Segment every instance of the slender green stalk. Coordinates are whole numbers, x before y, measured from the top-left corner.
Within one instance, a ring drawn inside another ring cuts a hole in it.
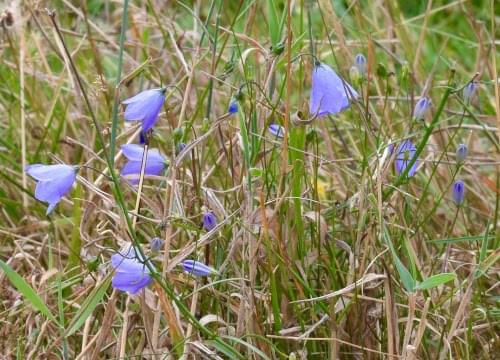
[[[114,100],[111,118],[111,132],[109,148],[110,156],[110,167],[114,167],[114,159],[116,144],[116,140],[118,124],[118,112],[120,101],[119,97],[120,95],[120,88],[122,71],[123,63],[124,45],[126,34],[128,14],[128,8],[129,0],[124,0],[123,4],[120,36],[119,45],[118,61],[117,70],[117,75],[114,96]]]

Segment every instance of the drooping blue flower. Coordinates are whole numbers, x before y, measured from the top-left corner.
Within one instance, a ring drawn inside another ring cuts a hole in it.
[[[312,78],[312,85],[310,99],[309,109],[311,116],[315,116],[319,117],[329,114],[334,115],[349,107],[350,101],[355,99],[358,97],[358,93],[346,82],[341,79],[330,66],[322,63],[317,63],[313,69]]]
[[[458,163],[462,163],[464,162],[466,158],[468,153],[468,149],[466,144],[460,143],[462,144],[459,144],[456,150],[456,160]]]
[[[463,203],[465,195],[465,185],[463,181],[462,180],[458,180],[453,184],[453,188],[452,193],[453,199],[456,205],[459,205]]]
[[[181,262],[182,267],[185,272],[193,275],[202,277],[204,276],[208,276],[213,273],[216,273],[215,269],[212,268],[208,266],[201,262],[188,259],[190,260],[185,260]]]
[[[155,237],[150,240],[150,245],[151,251],[156,252],[160,251],[162,249],[164,242],[161,238],[157,237]]]
[[[413,114],[413,118],[416,120],[422,120],[424,119],[426,114],[430,108],[431,104],[432,104],[431,100],[427,97],[421,97],[417,102],[415,106]]]
[[[146,90],[122,102],[125,105],[127,105],[124,116],[125,120],[130,121],[142,121],[142,131],[145,133],[154,126],[157,121],[160,111],[165,101],[165,88],[154,89]]]
[[[35,192],[35,198],[49,204],[46,214],[49,215],[64,195],[70,190],[76,179],[76,167],[62,164],[54,165],[33,164],[26,167],[25,172],[37,181]]]
[[[396,150],[396,158],[395,163],[396,171],[398,175],[402,174],[408,166],[416,153],[416,148],[413,143],[409,140],[405,140],[399,144]],[[408,177],[412,177],[415,173],[418,165],[418,159],[413,165],[408,172]]]
[[[239,108],[238,101],[234,98],[232,98],[229,104],[228,109],[228,113],[233,114],[237,113]]]
[[[206,229],[204,230],[210,231],[216,227],[217,223],[217,219],[215,215],[212,211],[208,211],[204,213],[203,218],[203,227]]]
[[[360,74],[361,75],[363,76],[366,72],[366,65],[367,61],[364,55],[360,53],[355,56],[355,66],[358,70]]]
[[[142,260],[142,262],[140,261],[132,247],[127,250],[114,254],[111,258],[111,262],[115,272],[112,281],[112,286],[119,290],[127,292],[132,295],[136,294],[151,283],[152,279],[149,270]]]
[[[136,144],[127,144],[120,147],[124,155],[129,161],[122,168],[120,175],[125,177],[133,184],[138,184],[140,176],[143,153],[144,153],[144,147]],[[145,175],[160,175],[165,167],[166,161],[164,157],[159,153],[158,149],[148,149],[147,155],[147,159],[144,171]]]
[[[268,132],[274,136],[278,138],[284,138],[285,130],[283,126],[276,124],[270,124],[268,128]]]
[[[466,103],[470,103],[476,92],[477,88],[477,86],[475,82],[473,81],[471,81],[464,87],[463,92],[463,97]]]

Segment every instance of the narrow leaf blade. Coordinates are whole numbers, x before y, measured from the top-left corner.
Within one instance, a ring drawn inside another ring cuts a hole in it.
[[[274,47],[278,44],[280,35],[280,28],[277,14],[275,4],[273,0],[269,0],[267,1],[268,5],[268,12],[269,30],[271,42],[273,47]]]
[[[24,298],[31,302],[32,306],[43,314],[49,319],[53,321],[54,323],[58,323],[56,319],[51,312],[45,303],[38,295],[32,287],[16,272],[7,264],[0,259],[0,267],[4,272],[12,284],[22,294]]]
[[[80,308],[73,318],[71,322],[68,327],[65,337],[68,337],[74,334],[81,327],[97,306],[99,304],[107,290],[111,282],[111,275],[110,275],[105,279],[96,287],[93,290],[85,300]]]
[[[453,280],[457,277],[455,273],[441,273],[443,274],[439,274],[431,276],[426,279],[422,282],[416,285],[415,288],[417,290],[426,290],[431,288],[436,287],[445,283]]]

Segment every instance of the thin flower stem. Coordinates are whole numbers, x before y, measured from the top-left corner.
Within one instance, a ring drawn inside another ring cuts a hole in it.
[[[25,102],[25,77],[24,73],[25,61],[25,39],[24,30],[25,26],[24,21],[21,20],[20,31],[19,64],[20,80],[19,84],[20,88],[20,100],[21,122],[21,142],[22,162],[22,166],[23,170],[25,169],[27,164],[26,157],[26,125]],[[22,171],[22,182],[23,188],[27,188],[27,176],[26,171]],[[23,205],[26,208],[28,205],[28,199],[27,195],[24,191],[22,195]]]
[[[103,154],[106,160],[113,183],[113,192],[116,200],[125,219],[134,248],[142,259],[146,258],[143,253],[139,243],[126,206],[124,197],[119,185],[119,180],[115,171],[114,172],[113,164],[106,149],[104,138],[102,134],[101,128],[94,113],[79,74],[75,66],[61,32],[55,19],[55,12],[47,10],[49,16],[59,38],[67,55],[73,72],[77,80],[78,84],[96,130],[98,139],[103,151]],[[196,317],[192,315],[184,303],[180,301],[175,292],[163,279],[150,262],[146,261],[145,264],[154,279],[164,291],[170,299],[174,301],[182,314],[190,320],[197,328],[200,331],[210,338],[214,339],[216,343],[230,353],[236,358],[242,359],[243,357],[231,346],[224,341],[215,333],[200,323]]]
[[[121,30],[119,44],[119,49],[117,71],[117,76],[114,97],[114,102],[112,111],[111,122],[111,134],[109,148],[111,165],[114,165],[114,156],[115,152],[118,122],[119,94],[120,94],[121,78],[123,63],[124,45],[126,33],[128,13],[128,6],[129,0],[124,0],[123,7],[121,25]]]
[[[445,253],[445,257],[443,260],[442,267],[442,271],[440,272],[447,272],[448,262],[450,252],[452,243],[448,243],[446,247]],[[445,234],[444,238],[448,238],[450,233],[452,233],[454,227],[459,214],[460,206],[457,206],[453,220],[451,224],[448,228]]]

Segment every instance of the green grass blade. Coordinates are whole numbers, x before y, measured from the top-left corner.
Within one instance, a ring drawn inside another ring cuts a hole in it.
[[[99,304],[107,290],[111,282],[111,275],[107,275],[109,276],[103,280],[89,295],[83,303],[81,307],[78,311],[69,325],[65,336],[68,337],[72,335],[81,327],[97,306]]]
[[[455,273],[441,273],[443,274],[439,274],[431,276],[415,286],[415,290],[425,290],[433,288],[453,280],[457,278]]]
[[[4,272],[10,281],[17,289],[23,296],[26,299],[32,304],[34,308],[41,312],[43,314],[49,319],[55,323],[59,323],[58,322],[49,309],[45,303],[38,295],[30,285],[16,272],[7,264],[0,259],[0,267]]]
[[[415,281],[411,274],[401,261],[398,256],[393,245],[389,235],[387,229],[384,229],[383,232],[385,240],[390,250],[396,268],[399,274],[401,281],[408,292],[413,292],[415,289]]]
[[[256,347],[243,340],[242,339],[231,336],[224,336],[223,338],[233,341],[245,346],[246,347],[256,354],[260,356],[263,359],[270,360],[270,359],[266,354]]]
[[[278,17],[274,0],[268,0],[267,3],[268,12],[269,32],[271,43],[274,49],[279,42],[280,40],[280,27]]]

